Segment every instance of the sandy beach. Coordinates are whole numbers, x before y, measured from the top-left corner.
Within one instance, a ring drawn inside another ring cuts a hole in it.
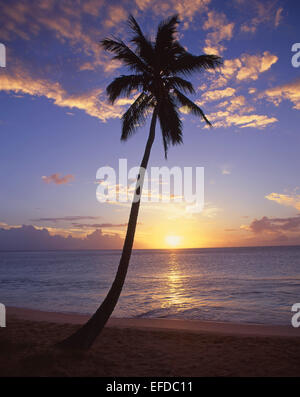
[[[111,319],[89,352],[62,352],[53,347],[55,343],[73,332],[81,323],[85,322],[89,316],[47,312],[28,309],[7,308],[7,328],[0,328],[0,376],[7,376],[169,376],[300,376],[300,330],[290,327],[224,323],[190,320],[148,319]]]

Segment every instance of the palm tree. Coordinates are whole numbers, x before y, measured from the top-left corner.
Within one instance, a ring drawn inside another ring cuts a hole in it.
[[[169,145],[182,144],[182,123],[179,116],[179,107],[183,106],[195,115],[200,117],[210,126],[212,126],[201,109],[182,93],[195,93],[193,85],[182,77],[208,69],[214,69],[222,63],[221,58],[215,55],[204,55],[196,56],[188,52],[176,39],[177,27],[180,21],[177,14],[168,19],[161,22],[158,28],[154,43],[144,35],[140,27],[133,16],[129,16],[129,26],[133,34],[131,40],[134,50],[124,43],[121,39],[107,38],[100,42],[104,49],[114,54],[113,58],[124,63],[134,74],[120,76],[114,79],[107,87],[107,93],[110,103],[113,104],[119,96],[129,96],[138,90],[139,95],[122,117],[122,131],[121,140],[126,141],[146,119],[147,115],[152,114],[150,130],[136,185],[134,197],[130,213],[126,236],[118,269],[113,283],[106,297],[98,309],[86,324],[71,336],[59,343],[59,346],[81,349],[88,349],[102,330],[117,304],[125,279],[131,255],[139,210],[144,176],[144,171],[147,167],[151,149],[155,138],[155,130],[157,119],[159,119],[165,154],[166,158]]]

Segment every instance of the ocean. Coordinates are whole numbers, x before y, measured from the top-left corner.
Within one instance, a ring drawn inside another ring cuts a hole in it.
[[[291,308],[293,304],[300,301],[300,247],[253,247],[245,248],[190,249],[174,250],[137,250],[133,252],[125,285],[118,304],[113,314],[114,317],[144,317],[192,319],[233,322],[290,325],[292,315]],[[103,251],[0,252],[0,302],[7,306],[24,307],[49,311],[72,313],[93,313],[104,298],[113,280],[120,257],[120,251]]]

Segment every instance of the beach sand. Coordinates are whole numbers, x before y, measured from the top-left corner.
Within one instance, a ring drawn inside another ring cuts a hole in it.
[[[45,312],[27,309],[7,308],[7,328],[0,328],[0,376],[113,376],[261,376],[300,376],[300,328],[287,327],[209,322],[194,320],[146,319],[111,319],[89,352],[63,352],[53,347],[56,342],[71,334],[79,325],[87,320],[88,316]]]

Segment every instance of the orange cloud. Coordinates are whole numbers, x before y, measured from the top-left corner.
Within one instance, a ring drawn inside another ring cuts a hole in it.
[[[122,21],[126,20],[128,18],[128,14],[123,7],[119,6],[111,6],[109,9],[108,13],[108,17],[105,22],[105,25],[108,27],[112,27],[116,25]]]
[[[207,91],[201,95],[201,99],[195,102],[200,106],[209,102],[223,100],[215,105],[218,110],[209,114],[208,117],[215,127],[226,127],[235,126],[239,128],[255,128],[262,129],[278,121],[276,117],[256,113],[253,104],[248,104],[244,95],[236,95],[237,89],[228,86],[230,80],[235,79],[237,83],[246,80],[256,80],[260,74],[269,69],[276,62],[278,58],[266,51],[261,55],[253,55],[245,54],[238,58],[225,61],[219,77],[215,80],[215,75],[209,78],[211,82],[211,90]],[[227,83],[227,87],[222,89],[215,89],[223,86]],[[257,91],[252,87],[249,92],[254,93]]]
[[[205,41],[205,45],[204,52],[210,54],[215,54],[220,55],[226,48],[219,43],[224,40],[230,40],[233,35],[234,23],[229,23],[226,18],[225,14],[214,11],[211,11],[207,13],[208,18],[204,24],[202,29],[207,30],[212,29],[212,32],[208,33],[207,37]]]
[[[193,20],[194,16],[196,13],[200,14],[208,10],[208,4],[210,4],[211,0],[181,0],[180,2],[176,0],[135,0],[137,6],[142,12],[149,8],[157,15],[165,17],[175,13],[178,13],[181,19],[186,20],[183,27],[187,28],[189,23]]]
[[[260,95],[260,97],[268,97],[266,98],[277,106],[280,104],[283,99],[287,99],[289,100],[294,104],[293,108],[295,109],[300,110],[300,78],[297,78],[297,79],[289,83],[269,89]]]
[[[24,0],[22,1],[15,1],[13,6],[7,2],[7,4],[1,5],[0,22],[1,25],[0,38],[4,40],[10,40],[16,36],[20,37],[24,40],[29,40],[43,29],[45,29],[53,33],[57,39],[63,43],[67,42],[72,46],[85,52],[85,54],[91,57],[90,65],[92,70],[99,66],[103,67],[106,72],[112,70],[112,63],[107,55],[98,45],[99,35],[104,36],[107,34],[107,28],[111,28],[112,24],[108,26],[104,23],[96,28],[84,26],[81,18],[82,14],[87,14],[97,16],[105,3],[103,0],[88,0],[83,2],[77,0],[67,1],[35,0]],[[119,12],[113,12],[114,18],[118,19]]]
[[[244,54],[239,58],[225,60],[221,72],[217,78],[215,74],[210,74],[208,80],[210,83],[210,89],[201,95],[201,99],[195,102],[200,106],[211,101],[222,101],[215,104],[216,111],[208,114],[208,117],[215,127],[226,127],[235,126],[239,128],[255,128],[262,129],[278,121],[276,117],[256,113],[253,103],[247,103],[246,97],[242,95],[236,95],[238,89],[229,86],[230,79],[232,84],[247,81],[257,80],[260,74],[265,72],[270,69],[273,64],[277,62],[278,57],[266,51],[262,54],[253,55],[249,54]],[[252,87],[248,89],[248,93],[254,94],[257,90]],[[294,98],[299,95],[293,91]],[[206,85],[203,89],[207,89]],[[272,93],[268,92],[269,96]]]
[[[74,175],[70,174],[64,176],[60,176],[60,173],[56,173],[49,176],[42,176],[42,180],[46,183],[53,183],[57,185],[66,184],[71,181],[74,180]]]
[[[254,110],[253,108],[246,105],[246,100],[244,96],[237,96],[230,99],[230,104],[227,105],[226,108],[228,111],[233,112],[237,110],[240,110],[240,114],[242,113],[249,112]]]
[[[300,211],[300,195],[294,194],[289,195],[287,194],[282,194],[273,192],[268,195],[265,196],[266,199],[277,202],[279,204],[286,206],[291,206],[295,208]]]
[[[124,110],[119,106],[112,106],[107,103],[105,99],[99,99],[103,91],[100,87],[85,93],[75,94],[70,94],[57,82],[54,83],[50,81],[33,77],[27,72],[20,67],[13,69],[10,73],[0,74],[0,91],[13,92],[19,94],[26,94],[34,96],[44,96],[53,101],[54,104],[61,107],[76,108],[84,111],[89,115],[104,121],[110,118],[120,118]]]
[[[184,114],[190,114],[190,111],[188,107],[184,106],[183,106],[179,108],[179,111]]]
[[[278,121],[278,119],[274,117],[269,117],[266,115],[248,114],[250,115],[234,116],[229,116],[226,121],[234,125],[240,126],[240,128],[250,127],[255,128],[264,128],[268,125],[274,123]]]
[[[275,27],[278,27],[283,17],[282,15],[283,9],[281,6],[276,12],[275,16],[275,20],[274,23]]]
[[[214,113],[209,114],[208,117],[213,122],[213,126],[218,127],[225,127],[236,126],[240,128],[247,128],[245,127],[262,129],[269,125],[278,121],[275,117],[270,117],[266,115],[250,114],[239,114],[231,113],[228,111],[219,111]]]
[[[260,74],[265,72],[269,70],[273,64],[275,64],[278,60],[277,56],[265,50],[263,54],[242,54],[240,58],[229,59],[225,59],[223,65],[220,70],[221,72],[218,77],[211,73],[211,88],[218,88],[223,87],[227,84],[229,80],[233,79],[239,82],[251,80],[257,80]]]
[[[244,80],[246,79],[257,80],[259,74],[264,72],[270,69],[272,65],[276,63],[278,59],[277,55],[273,55],[267,51],[265,51],[262,56],[258,55],[243,55],[241,58],[242,66],[239,70],[236,76],[237,80]]]
[[[104,0],[85,0],[82,5],[82,10],[86,13],[94,16],[98,16],[101,9],[104,4]]]
[[[281,7],[277,9],[276,6],[276,1],[270,1],[252,0],[249,4],[249,1],[243,0],[239,0],[239,4],[245,7],[248,14],[252,12],[255,16],[250,19],[249,21],[244,23],[241,27],[241,32],[251,33],[255,33],[260,24],[268,24],[272,26],[278,27],[282,19],[283,8]]]
[[[214,90],[205,92],[202,96],[203,100],[206,101],[213,101],[218,100],[223,98],[232,96],[234,95],[236,91],[234,88],[228,87],[226,89],[220,90]]]

